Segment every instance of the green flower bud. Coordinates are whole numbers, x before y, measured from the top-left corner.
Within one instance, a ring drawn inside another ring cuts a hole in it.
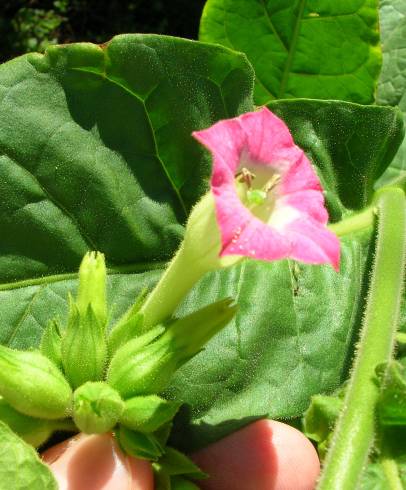
[[[173,322],[162,336],[153,343],[141,348],[137,345],[129,342],[117,351],[112,360],[107,375],[108,383],[112,386],[126,399],[135,396],[158,393],[166,387],[175,371],[185,362],[202,349],[207,341],[234,317],[237,307],[232,304],[232,300],[225,299],[201,309],[192,314]]]
[[[54,426],[54,422],[49,420],[35,418],[22,414],[16,410],[4,400],[4,398],[0,397],[0,420],[6,424],[18,435],[28,443],[36,447],[37,447],[44,443],[51,435],[55,428]]]
[[[132,456],[144,459],[155,461],[163,454],[163,449],[162,447],[153,435],[132,431],[120,425],[118,429],[115,433],[116,438],[118,441],[120,446],[124,452]]]
[[[49,322],[46,328],[43,333],[40,345],[40,352],[54,363],[58,368],[62,367],[61,341],[60,328],[57,320],[54,319]]]
[[[130,398],[134,396],[154,394],[163,390],[167,385],[172,375],[177,368],[177,361],[173,356],[167,345],[163,344],[158,340],[148,345],[140,347],[135,342],[131,341],[118,350],[111,361],[107,375],[107,382],[120,393],[124,399]]]
[[[107,358],[107,348],[104,330],[98,321],[93,311],[92,306],[88,306],[86,314],[82,315],[71,300],[69,319],[67,328],[62,340],[62,362],[66,376],[73,388],[76,388],[88,381],[98,381],[103,379]]]
[[[121,424],[133,430],[143,432],[154,432],[163,425],[173,419],[182,403],[168,401],[155,395],[148,396],[131,398],[126,400],[124,410],[120,420]]]
[[[106,270],[104,254],[97,252],[89,252],[84,256],[79,269],[79,284],[77,300],[77,304],[80,314],[85,316],[90,304],[100,325],[104,329],[106,324],[107,316],[106,289]]]
[[[73,405],[73,419],[78,428],[83,432],[90,434],[96,434],[108,432],[116,425],[124,409],[124,403],[117,392],[104,382],[88,382],[81,386],[74,392]]]
[[[145,288],[138,297],[136,301],[118,321],[113,327],[109,334],[108,343],[109,351],[111,355],[115,353],[117,349],[132,339],[133,339],[143,333],[143,314],[139,311],[145,300],[147,290]]]
[[[34,351],[27,352],[14,350],[0,345],[0,393],[9,404],[21,413],[35,417],[49,419],[56,419],[66,417],[71,407],[71,388],[58,368],[47,358],[38,352]]]

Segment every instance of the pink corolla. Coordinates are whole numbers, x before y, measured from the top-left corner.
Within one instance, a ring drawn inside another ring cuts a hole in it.
[[[337,236],[327,229],[328,214],[325,208],[322,188],[318,177],[304,152],[295,144],[285,123],[265,107],[258,111],[244,114],[240,117],[220,121],[207,129],[193,133],[194,137],[210,150],[213,156],[213,168],[211,187],[215,201],[216,215],[221,237],[221,247],[220,256],[237,255],[266,260],[289,258],[312,264],[329,263],[338,271],[340,255],[340,245]]]
[[[162,277],[142,307],[145,325],[153,326],[170,317],[191,288],[208,272],[235,264],[245,256],[269,261],[290,258],[313,264],[330,263],[337,271],[339,267],[340,247],[338,239],[327,227],[328,214],[324,206],[324,198],[319,179],[304,152],[296,146],[285,123],[264,107],[257,112],[247,113],[239,117],[218,122],[207,129],[193,133],[194,137],[209,149],[213,156],[213,172],[211,180],[211,190],[193,208],[187,223],[183,242]]]

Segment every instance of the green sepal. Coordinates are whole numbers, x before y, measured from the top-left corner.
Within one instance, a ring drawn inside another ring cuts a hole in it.
[[[83,432],[89,434],[98,434],[107,432],[113,429],[119,420],[124,408],[124,404],[119,394],[112,388],[104,382],[87,382],[79,387],[74,393],[73,398],[73,419],[78,428]]]
[[[205,343],[233,318],[237,310],[237,306],[232,304],[232,300],[228,298],[209,305],[183,318],[175,320],[171,323],[161,337],[154,342],[142,348],[135,344],[135,340],[129,342],[117,351],[111,362],[107,377],[108,381],[121,395],[125,399],[136,396],[158,393],[166,388],[176,370],[183,364],[201,350]]]
[[[406,425],[406,366],[400,362],[396,361],[390,363],[377,366],[376,370],[378,378],[383,384],[382,390],[378,406],[378,414],[380,423],[385,426],[397,426]],[[387,373],[383,380],[382,373]]]
[[[167,327],[167,330],[160,340],[161,343],[167,343],[175,358],[179,366],[188,360],[200,351],[208,341],[226,325],[230,322],[237,312],[238,307],[231,298],[226,298],[202,308],[193,313],[181,318],[173,320]]]
[[[157,461],[163,453],[163,448],[158,441],[153,435],[134,431],[120,425],[115,433],[116,437],[121,448],[126,454],[151,461]]]
[[[170,422],[169,422],[165,424],[152,434],[154,435],[154,436],[158,441],[162,447],[166,446],[173,427],[173,424],[171,420]]]
[[[171,447],[166,447],[165,452],[159,459],[158,461],[153,463],[153,468],[155,480],[155,486],[156,490],[197,490],[200,488],[193,483],[188,479],[204,479],[208,477],[207,473],[202,472],[198,466],[186,456],[182,453]]]
[[[153,472],[154,476],[154,490],[171,490],[171,480],[170,475],[166,473],[164,469],[157,463],[152,463]]]
[[[166,447],[165,452],[160,458],[157,463],[171,476],[181,476],[192,479],[205,479],[209,476],[204,472],[189,458],[184,454],[177,450],[171,447]]]
[[[85,314],[80,313],[78,307],[71,299],[68,323],[66,331],[62,339],[62,361],[65,374],[71,385],[75,389],[87,381],[98,381],[103,379],[105,371],[107,359],[107,348],[104,330],[98,321],[93,311],[93,307],[89,305]]]
[[[21,413],[8,404],[4,398],[0,397],[0,420],[9,426],[11,430],[32,446],[37,447],[44,443],[51,435],[55,428],[55,422],[48,420],[35,418]]]
[[[41,339],[40,348],[40,352],[54,363],[58,368],[62,368],[62,357],[61,346],[62,342],[61,337],[61,331],[59,323],[57,319],[52,319],[54,320],[49,321],[44,331]]]
[[[120,347],[136,337],[141,335],[143,333],[143,321],[144,317],[140,310],[145,301],[147,290],[145,287],[137,298],[135,302],[111,329],[108,339],[108,346],[110,355],[113,355],[117,350]]]
[[[156,395],[150,395],[141,397],[134,397],[125,401],[124,410],[120,419],[121,424],[133,430],[148,433],[154,432],[162,426],[173,419],[180,407],[182,403],[168,401]]]
[[[77,300],[77,306],[80,313],[84,317],[87,313],[89,305],[92,307],[94,314],[104,331],[106,325],[107,319],[106,284],[106,279],[107,275],[105,263],[104,254],[92,251],[86,253],[82,260],[79,270],[79,282]]]
[[[71,406],[72,391],[68,383],[57,367],[47,358],[38,351],[18,351],[0,345],[0,393],[9,404],[17,410],[26,415],[46,419],[57,419],[66,417],[69,413]]]
[[[198,486],[189,480],[182,477],[176,476],[172,477],[167,474],[164,470],[158,467],[155,467],[155,463],[153,463],[154,479],[155,490],[199,490]]]

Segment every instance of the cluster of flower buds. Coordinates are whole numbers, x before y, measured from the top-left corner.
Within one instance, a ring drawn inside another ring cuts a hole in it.
[[[237,309],[230,299],[221,300],[180,319],[171,318],[165,323],[153,326],[145,325],[142,308],[147,294],[144,290],[134,304],[108,331],[108,315],[106,299],[106,268],[103,253],[91,252],[84,257],[79,270],[79,284],[77,298],[69,297],[69,312],[66,326],[61,325],[58,319],[51,320],[44,331],[38,351],[19,351],[0,345],[0,418],[25,440],[35,446],[41,445],[56,430],[78,430],[91,434],[113,431],[122,449],[131,455],[153,461],[160,478],[174,479],[202,476],[198,468],[184,456],[166,446],[173,420],[181,404],[158,396],[168,385],[175,371],[188,360],[200,351],[207,341],[233,318]]]

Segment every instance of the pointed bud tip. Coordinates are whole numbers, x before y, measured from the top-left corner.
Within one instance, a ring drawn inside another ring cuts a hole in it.
[[[73,402],[73,416],[75,423],[82,432],[89,433],[104,433],[110,431],[117,423],[124,409],[124,403],[116,390],[103,382],[87,382],[79,387],[74,393]]]

